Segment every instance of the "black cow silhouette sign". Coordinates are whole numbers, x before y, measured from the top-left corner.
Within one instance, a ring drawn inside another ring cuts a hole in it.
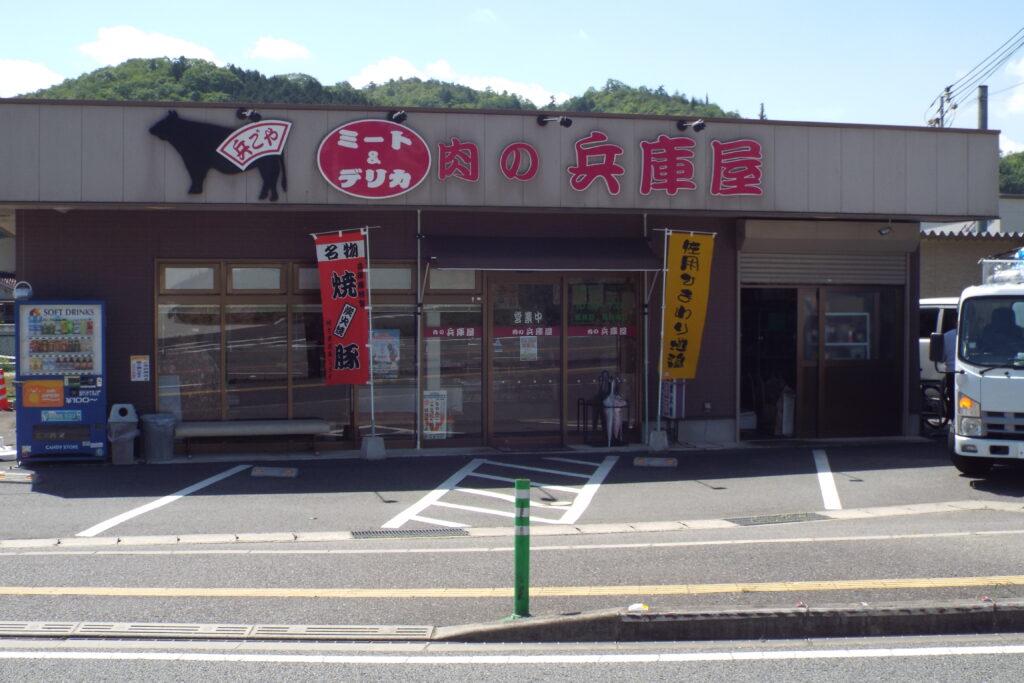
[[[280,179],[282,192],[287,190],[283,151],[291,123],[284,121],[266,120],[253,122],[238,129],[181,118],[175,110],[170,110],[167,115],[149,129],[150,133],[167,142],[178,152],[190,177],[189,194],[202,194],[205,177],[211,168],[225,174],[237,174],[253,168],[257,168],[263,181],[258,199],[278,201],[277,183]]]

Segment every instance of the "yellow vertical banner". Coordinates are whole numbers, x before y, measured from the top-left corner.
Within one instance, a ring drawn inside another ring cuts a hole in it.
[[[705,322],[710,288],[714,235],[677,232],[668,232],[666,242],[664,273],[664,302],[663,307],[661,377],[666,380],[691,379],[695,377]]]

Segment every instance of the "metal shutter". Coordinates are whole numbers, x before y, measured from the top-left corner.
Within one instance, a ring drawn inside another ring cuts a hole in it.
[[[868,284],[905,285],[907,275],[906,255],[902,253],[888,254],[879,253],[863,254],[823,254],[751,253],[739,252],[740,279],[742,284]]]

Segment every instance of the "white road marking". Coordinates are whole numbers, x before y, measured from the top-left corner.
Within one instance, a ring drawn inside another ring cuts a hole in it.
[[[560,518],[552,519],[531,515],[531,521],[559,525],[574,524],[586,510],[604,479],[618,460],[618,456],[608,456],[600,463],[589,462],[560,458],[546,458],[545,460],[587,465],[595,469],[591,474],[525,465],[479,458],[473,460],[412,506],[385,523],[381,528],[399,528],[411,520],[425,521],[421,513],[432,506],[502,517],[513,518],[515,514],[513,505],[500,509],[491,509],[455,503],[441,500],[445,495],[454,492],[497,499],[506,502],[514,502],[514,497],[506,494],[477,488],[460,486],[461,482],[472,477],[512,484],[516,477],[496,475],[477,471],[480,466],[500,467],[518,471],[584,479],[586,483],[579,487],[562,486],[531,480],[531,488],[562,492],[572,496],[572,504],[562,503],[557,506],[542,502],[531,503],[532,508],[562,511]],[[455,523],[442,523],[443,526],[451,526]]]
[[[826,510],[838,510],[842,509],[834,479],[831,471],[826,452],[821,449],[815,449],[813,453],[818,475],[819,484],[823,499],[824,505]]]
[[[0,651],[0,660],[142,661],[181,662],[315,664],[435,665],[440,664],[499,665],[679,663],[696,662],[737,662],[760,661],[938,657],[1024,654],[1024,645],[978,645],[966,646],[801,650],[774,650],[699,652],[674,652],[635,654],[555,654],[522,655],[502,654],[457,655],[331,655],[187,652],[88,651]]]
[[[744,539],[666,542],[545,545],[542,538],[535,539],[530,552],[557,551],[576,551],[733,546],[859,542],[898,541],[1024,535],[1024,529],[855,536],[804,537],[767,539]],[[110,550],[96,549],[7,551],[0,553],[0,557],[9,557],[131,555],[135,556],[192,555],[344,555],[439,554],[513,552],[514,548],[508,545],[479,547],[387,548],[271,549],[205,549],[131,550],[126,549]],[[462,524],[424,517],[416,517],[419,522],[449,526],[467,526]]]
[[[239,465],[231,469],[206,479],[170,495],[164,497],[107,520],[76,534],[79,537],[93,537],[123,522],[168,504],[251,467],[251,465]]]
[[[479,458],[473,460],[456,472],[438,487],[422,498],[415,504],[384,524],[381,528],[399,528],[409,521],[442,497],[449,491],[457,486],[460,481],[482,463],[483,459]]]

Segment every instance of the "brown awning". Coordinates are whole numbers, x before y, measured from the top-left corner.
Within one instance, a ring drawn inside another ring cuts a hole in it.
[[[475,237],[436,236],[426,235],[424,249],[431,268],[446,270],[580,271],[657,271],[662,269],[661,260],[652,252],[645,238],[597,238],[591,239],[553,238]]]

